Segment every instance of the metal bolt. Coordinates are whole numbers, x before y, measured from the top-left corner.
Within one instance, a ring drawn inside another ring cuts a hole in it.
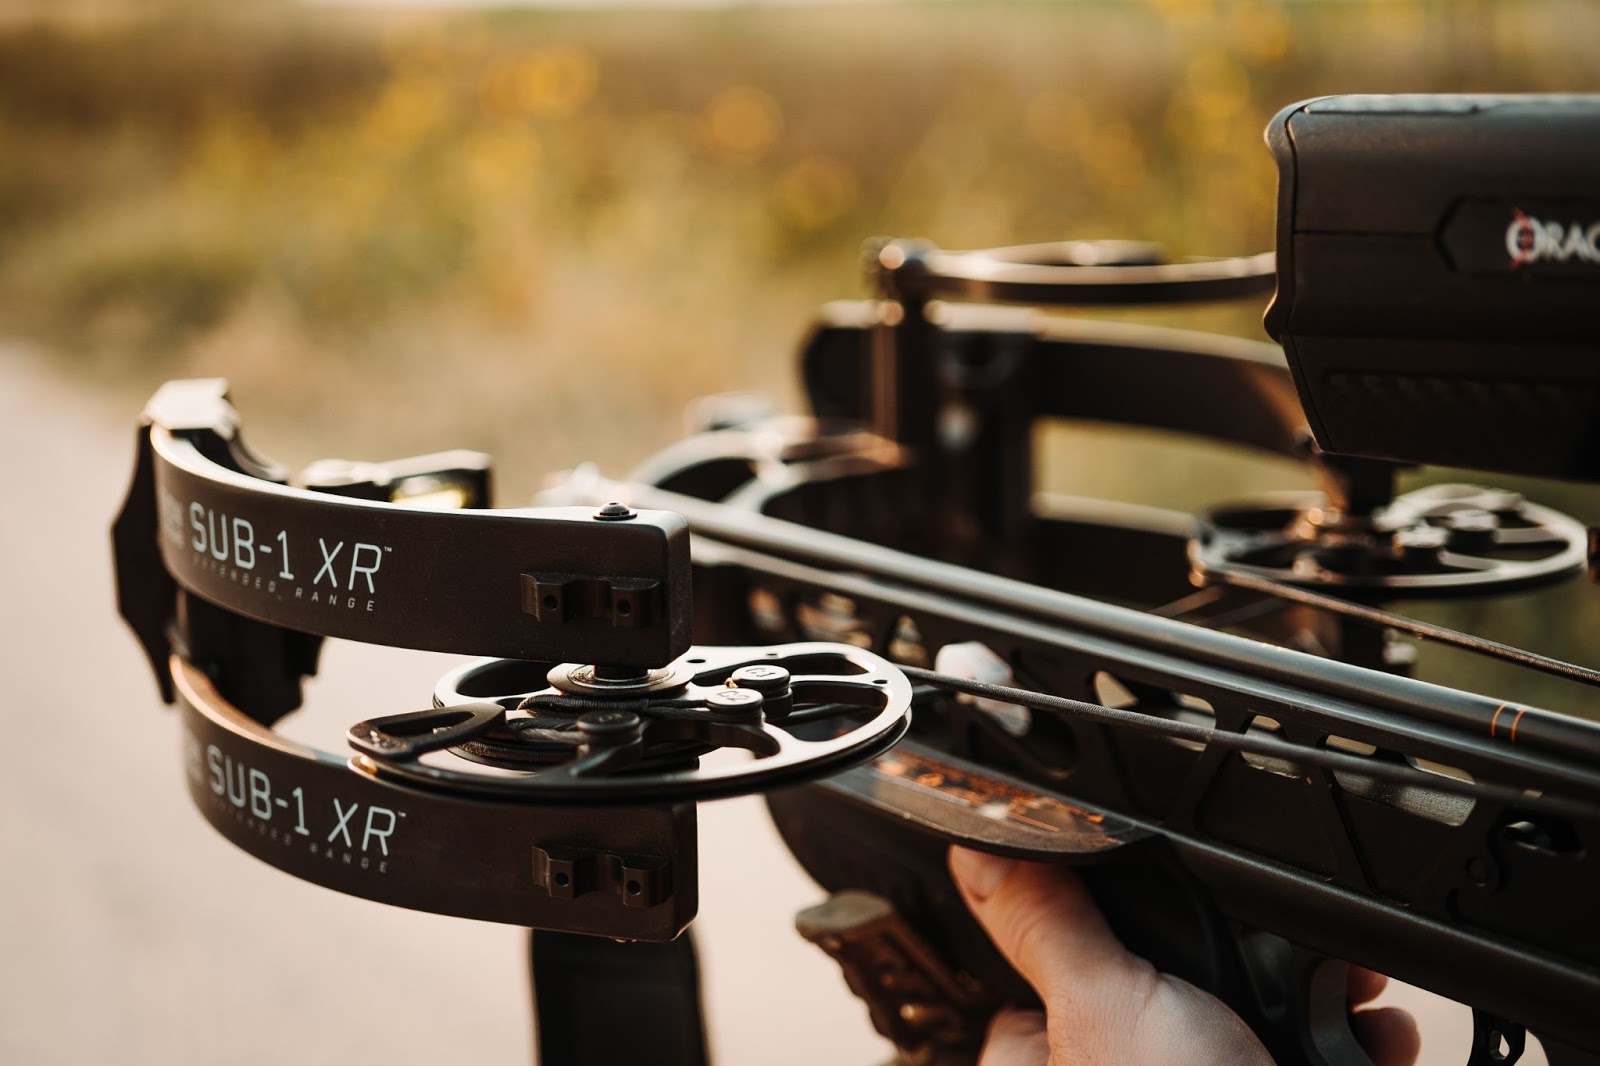
[[[1449,513],[1446,519],[1451,548],[1458,551],[1481,552],[1491,549],[1495,543],[1495,535],[1500,525],[1498,517],[1490,512],[1477,509],[1463,509]]]
[[[590,744],[608,746],[624,744],[636,739],[642,731],[642,719],[635,712],[623,709],[589,711],[579,716],[577,723],[579,731]]]
[[[600,521],[625,521],[636,517],[636,512],[626,505],[619,502],[613,501],[600,508],[594,513],[593,518]]]
[[[707,710],[721,718],[741,720],[752,720],[759,717],[765,700],[761,692],[750,688],[722,688],[709,693],[704,700]]]
[[[765,694],[781,692],[789,686],[791,676],[789,670],[774,664],[754,664],[741,667],[733,672],[730,679],[738,688],[749,689]]]
[[[1450,539],[1450,533],[1441,527],[1423,525],[1404,528],[1396,531],[1392,537],[1392,543],[1398,555],[1402,557],[1426,557],[1434,555],[1446,547]]]

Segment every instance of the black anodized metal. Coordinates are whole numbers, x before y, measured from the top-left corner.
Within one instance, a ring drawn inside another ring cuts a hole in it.
[[[528,805],[399,787],[352,768],[346,760],[293,743],[258,724],[221,699],[202,672],[179,658],[170,664],[181,708],[187,784],[195,805],[218,832],[251,855],[287,873],[337,891],[411,909],[511,924],[648,941],[671,940],[689,924],[698,907],[696,818],[693,802],[600,811]],[[641,900],[623,875],[630,863],[665,888],[655,900]],[[580,864],[586,875],[558,885],[548,871],[551,853]]]
[[[1265,327],[1284,347],[1318,443],[1329,452],[1593,481],[1599,479],[1600,373],[1597,369],[1594,311],[1600,276],[1600,95],[1332,96],[1291,105],[1274,118],[1266,131],[1280,174],[1277,223],[1278,287]]]
[[[1549,819],[1501,802],[1455,800],[1424,788],[1382,789],[1363,779],[1118,732],[1112,728],[1035,713],[1027,735],[1014,738],[979,711],[955,708],[946,719],[920,711],[913,736],[985,767],[1026,781],[1046,795],[1128,817],[1160,835],[1199,886],[1197,903],[1241,924],[1487,1008],[1575,1045],[1600,1048],[1600,1032],[1575,1005],[1600,994],[1600,926],[1587,902],[1600,888],[1600,869],[1591,859],[1600,831],[1594,820]],[[1591,756],[1547,741],[1538,750],[1489,731],[1495,716],[1477,720],[1474,697],[1185,626],[1192,641],[1161,648],[1112,636],[1069,596],[1047,614],[1042,601],[1005,598],[989,576],[905,561],[905,571],[868,545],[816,567],[716,541],[697,531],[696,556],[731,638],[757,627],[777,640],[806,628],[797,608],[822,596],[848,598],[853,626],[876,647],[887,647],[902,618],[911,621],[928,649],[959,640],[981,641],[1016,668],[1021,686],[1097,702],[1096,677],[1104,672],[1139,694],[1145,714],[1181,714],[1178,693],[1209,708],[1219,730],[1273,729],[1300,744],[1366,747],[1374,758],[1431,760],[1482,781],[1502,781],[1595,803],[1600,791]],[[794,544],[765,519],[717,510],[718,536],[740,528],[742,542],[791,555]],[[1298,678],[1212,654],[1229,641],[1264,659],[1294,655]],[[850,874],[816,872],[827,884],[871,883],[878,874],[860,860],[826,848]],[[758,591],[760,600],[795,605],[782,620],[740,614],[737,604]],[[879,791],[880,815],[903,825],[908,813]],[[945,576],[917,587],[907,581],[912,570]],[[1595,732],[1590,723],[1560,719],[1580,738]],[[1126,921],[1147,926],[1151,916],[1140,911]],[[1518,982],[1510,988],[1498,976],[1512,971]],[[840,785],[825,783],[814,788],[839,794]]]
[[[232,612],[292,630],[396,646],[556,661],[599,661],[621,666],[664,666],[689,647],[690,584],[685,524],[677,515],[637,511],[626,521],[597,520],[592,508],[442,511],[367,501],[299,490],[230,469],[211,458],[234,435],[220,394],[182,382],[199,396],[192,408],[213,413],[176,430],[157,422],[150,430],[161,561],[179,585]],[[166,411],[159,395],[151,410]]]
[[[635,488],[637,499],[684,514],[695,532],[700,553],[699,538],[747,547],[765,554],[827,567],[837,587],[863,582],[851,575],[867,574],[905,589],[945,596],[977,613],[991,611],[1020,622],[1030,619],[1068,620],[1078,639],[1118,641],[1146,656],[1170,656],[1191,666],[1236,671],[1264,685],[1311,686],[1328,695],[1429,720],[1502,742],[1503,747],[1534,748],[1576,760],[1600,760],[1600,725],[1558,713],[1384,673],[1216,631],[962,567],[916,557],[857,540],[644,487]],[[1509,707],[1523,716],[1515,739],[1495,729],[1496,717]],[[1574,761],[1573,780],[1595,782],[1591,768]]]

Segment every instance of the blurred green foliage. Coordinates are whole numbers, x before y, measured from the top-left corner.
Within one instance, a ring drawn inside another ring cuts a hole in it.
[[[1585,0],[1293,3],[1264,0],[897,4],[829,7],[437,12],[189,2],[71,23],[19,17],[0,25],[0,332],[43,348],[76,374],[137,394],[179,374],[226,375],[267,449],[294,464],[326,451],[367,457],[464,443],[498,453],[515,496],[544,472],[590,458],[615,473],[678,435],[682,405],[703,392],[764,387],[792,406],[793,352],[811,310],[824,299],[858,294],[856,250],[873,233],[925,237],[952,248],[1103,235],[1162,240],[1177,252],[1237,254],[1271,246],[1274,177],[1260,131],[1282,105],[1329,92],[1587,90],[1600,89],[1600,7]],[[1209,490],[1187,465],[1148,478],[1149,455],[1106,450],[1093,463],[1052,462],[1063,488],[1118,486],[1149,503]],[[1259,308],[1184,316],[1209,327],[1255,332]]]
[[[406,424],[494,423],[488,444],[539,449],[555,461],[629,459],[673,436],[680,402],[709,389],[786,384],[790,350],[812,305],[857,291],[853,263],[860,240],[875,233],[926,236],[950,248],[1088,235],[1158,238],[1183,251],[1238,253],[1270,244],[1273,178],[1259,130],[1282,104],[1328,91],[1568,89],[1596,85],[1600,13],[1587,3],[1305,3],[1173,1],[1157,3],[968,3],[826,8],[441,13],[191,3],[83,24],[17,21],[0,38],[0,331],[34,340],[101,379],[143,387],[174,372],[226,373],[263,407],[291,406],[313,424],[358,406],[407,409]],[[608,374],[650,386],[611,402],[612,433],[593,433],[588,383]],[[386,446],[390,418],[354,420]],[[1252,329],[1249,315],[1211,319]]]

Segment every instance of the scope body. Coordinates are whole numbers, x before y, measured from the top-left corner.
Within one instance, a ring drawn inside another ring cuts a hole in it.
[[[1283,345],[1317,443],[1327,452],[1589,481],[1600,480],[1600,96],[1332,96],[1294,104],[1273,118],[1266,135],[1280,174],[1277,227],[1278,289],[1266,316],[1266,330]]]

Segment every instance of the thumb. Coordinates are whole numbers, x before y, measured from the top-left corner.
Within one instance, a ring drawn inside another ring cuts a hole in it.
[[[1048,1042],[1045,1016],[1043,1012],[1003,1009],[996,1014],[990,1025],[978,1066],[1049,1066],[1050,1052]]]
[[[1113,934],[1079,878],[1065,868],[1016,861],[954,846],[948,862],[958,889],[995,944],[1046,1003],[1062,1002],[1085,1005],[1118,982],[1147,980],[1148,965],[1132,956]]]
[[[1052,1063],[1221,1063],[1270,1065],[1270,1059],[1252,1031],[1220,1001],[1183,981],[1158,974],[1149,963],[1131,954],[1114,936],[1080,879],[1068,869],[1005,859],[955,847],[950,854],[950,869],[967,903],[998,948],[1033,987],[1046,1005]]]

